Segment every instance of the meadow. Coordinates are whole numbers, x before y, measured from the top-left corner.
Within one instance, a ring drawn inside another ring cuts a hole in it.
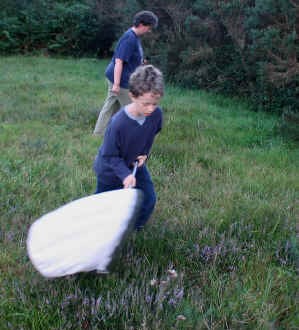
[[[168,85],[161,106],[164,112],[164,128],[155,141],[148,165],[157,191],[158,202],[154,213],[144,232],[132,234],[124,247],[114,272],[108,275],[84,273],[57,279],[44,279],[33,267],[26,253],[26,238],[30,224],[42,215],[74,199],[93,194],[97,182],[92,167],[101,140],[92,134],[97,117],[106,95],[104,72],[107,61],[94,59],[56,59],[45,57],[16,57],[0,57],[0,217],[0,329],[168,329],[299,329],[299,170],[299,144],[280,135],[277,117],[250,110],[250,104],[197,90],[184,90]]]

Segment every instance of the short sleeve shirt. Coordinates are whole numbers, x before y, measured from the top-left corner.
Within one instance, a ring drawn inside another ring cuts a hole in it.
[[[125,32],[118,42],[112,59],[105,72],[107,78],[113,83],[114,81],[114,75],[115,59],[120,58],[123,62],[123,69],[120,82],[120,87],[125,88],[129,88],[129,78],[131,74],[135,71],[138,66],[142,64],[143,58],[143,51],[142,46],[140,40],[133,30],[129,28],[129,30]]]

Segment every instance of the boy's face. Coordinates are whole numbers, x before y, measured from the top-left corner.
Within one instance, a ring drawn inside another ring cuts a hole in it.
[[[140,117],[146,116],[144,117],[146,117],[151,115],[159,104],[162,97],[160,94],[154,94],[150,92],[149,92],[137,97],[134,97],[132,93],[130,93],[130,96],[132,100],[135,105],[136,115]]]
[[[147,34],[152,32],[152,27],[151,25],[147,26],[142,24],[141,22],[138,27],[140,30],[140,34],[142,35]]]

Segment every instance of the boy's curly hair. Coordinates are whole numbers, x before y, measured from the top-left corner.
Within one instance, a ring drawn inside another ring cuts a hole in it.
[[[157,94],[163,96],[164,94],[164,81],[162,72],[158,69],[152,65],[144,65],[138,67],[135,72],[131,74],[129,81],[129,90],[133,95],[134,97],[138,97],[144,94],[149,92],[153,94]]]

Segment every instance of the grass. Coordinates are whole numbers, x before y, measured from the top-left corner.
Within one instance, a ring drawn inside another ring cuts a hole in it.
[[[299,235],[299,158],[298,145],[280,136],[276,129],[278,119],[267,114],[251,112],[248,105],[218,95],[179,89],[169,85],[161,105],[165,114],[164,129],[154,143],[149,166],[158,195],[157,207],[145,231],[137,235],[132,235],[124,248],[115,272],[107,276],[84,273],[53,280],[42,278],[32,266],[26,252],[26,237],[30,224],[42,215],[70,201],[93,193],[96,182],[91,166],[101,141],[92,134],[99,110],[107,93],[103,73],[108,62],[91,59],[53,59],[45,57],[2,57],[0,69],[1,80],[0,95],[0,146],[1,150],[0,195],[1,210],[0,255],[0,329],[299,329],[298,305]]]

